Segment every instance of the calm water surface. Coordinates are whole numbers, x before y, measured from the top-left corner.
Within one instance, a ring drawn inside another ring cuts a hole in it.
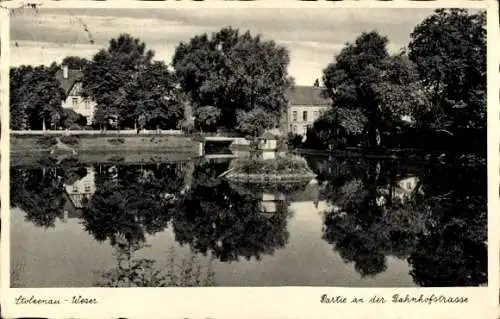
[[[41,287],[114,286],[132,282],[131,269],[142,269],[142,286],[166,285],[154,280],[153,272],[176,272],[194,278],[193,273],[202,273],[217,286],[388,286],[475,286],[487,283],[486,206],[486,166],[475,163],[433,164],[304,156],[318,177],[309,183],[263,187],[232,184],[218,176],[229,167],[229,160],[214,161],[204,160],[146,164],[114,163],[86,163],[70,160],[26,166],[11,165],[11,227],[12,285],[19,287]],[[194,279],[179,285],[199,285]],[[149,277],[144,279],[144,268]]]

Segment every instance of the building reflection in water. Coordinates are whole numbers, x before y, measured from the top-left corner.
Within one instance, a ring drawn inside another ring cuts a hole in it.
[[[90,166],[85,168],[87,173],[84,177],[77,180],[70,184],[64,184],[64,194],[67,198],[66,203],[63,209],[63,216],[61,220],[63,222],[67,222],[69,218],[78,218],[81,216],[82,210],[85,206],[90,200],[92,196],[96,191],[96,182],[95,184],[96,173],[94,167]]]

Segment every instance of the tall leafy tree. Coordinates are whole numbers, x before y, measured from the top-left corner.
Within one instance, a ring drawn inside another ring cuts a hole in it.
[[[238,110],[237,115],[237,129],[241,132],[250,137],[255,138],[262,135],[265,131],[267,129],[271,128],[275,122],[270,118],[265,110],[261,108],[256,108],[249,111]]]
[[[68,66],[69,69],[79,69],[83,70],[89,63],[89,61],[87,59],[76,56],[69,56],[64,58],[61,64],[67,66]]]
[[[133,123],[138,126],[152,129],[160,127],[165,128],[175,128],[184,115],[183,108],[178,90],[175,86],[175,80],[174,76],[163,62],[155,61],[142,68],[138,72],[134,81],[129,82],[126,86],[119,90],[120,94],[118,102],[121,104],[120,113],[120,117],[124,123]]]
[[[195,114],[195,119],[196,117],[195,123],[198,128],[202,131],[209,131],[214,129],[220,118],[221,114],[221,110],[214,106],[203,106],[196,109]]]
[[[49,67],[43,66],[32,67],[28,66],[13,67],[10,71],[10,108],[11,116],[10,123],[12,129],[39,129],[50,128],[58,125],[62,118],[62,106],[61,102],[64,97],[64,92],[55,77],[56,67],[53,65]]]
[[[260,35],[252,36],[248,31],[242,34],[236,29],[227,27],[209,36],[205,34],[194,36],[188,43],[181,43],[176,49],[172,63],[183,90],[189,94],[195,108],[207,105],[212,105],[222,110],[222,117],[221,122],[232,128],[236,125],[236,111],[240,109],[246,111],[259,107],[266,111],[269,117],[272,117],[277,125],[281,114],[286,106],[285,90],[291,85],[292,80],[287,73],[287,67],[289,63],[289,54],[286,48],[278,45],[273,41],[263,40]]]
[[[400,120],[402,115],[409,115],[414,106],[421,103],[422,95],[417,95],[420,90],[412,63],[407,58],[404,53],[393,56],[389,55],[387,49],[388,39],[374,31],[367,33],[362,33],[355,42],[344,47],[333,63],[329,64],[324,70],[323,79],[325,86],[325,95],[332,99],[333,111],[328,116],[333,119],[333,125],[342,129],[348,134],[364,134],[367,145],[372,147],[383,145],[383,135],[391,134],[391,128],[394,122]]]
[[[182,116],[182,109],[174,97],[175,81],[164,63],[153,61],[154,52],[146,49],[146,44],[127,34],[122,34],[117,38],[111,39],[107,50],[101,49],[84,69],[83,86],[85,92],[98,103],[95,119],[98,123],[104,123],[107,116],[118,116],[120,127],[149,126],[165,125],[170,126]]]
[[[471,13],[462,9],[437,9],[435,13],[416,26],[411,35],[411,40],[409,46],[409,57],[416,64],[421,79],[427,90],[432,102],[432,107],[425,115],[428,126],[435,130],[440,130],[454,137],[456,142],[460,141],[460,147],[464,146],[462,137],[471,136],[473,132],[479,133],[470,142],[482,142],[482,151],[486,152],[486,19],[485,12]]]

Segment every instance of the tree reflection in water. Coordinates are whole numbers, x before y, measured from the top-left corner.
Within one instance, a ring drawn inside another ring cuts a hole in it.
[[[323,192],[335,208],[325,213],[323,238],[335,247],[346,262],[353,262],[356,270],[363,276],[376,276],[387,269],[387,255],[408,260],[415,283],[421,286],[476,286],[487,282],[486,210],[486,165],[480,161],[458,161],[452,165],[433,164],[429,165],[407,166],[396,162],[348,160],[333,159],[320,161],[310,160],[310,165],[327,185]]]
[[[163,231],[167,226],[171,216],[171,211],[175,204],[173,198],[180,193],[183,180],[182,168],[175,164],[160,164],[156,166],[110,166],[110,165],[95,167],[96,175],[96,191],[83,211],[82,216],[82,223],[87,231],[93,235],[98,241],[110,240],[112,244],[115,244],[117,236],[123,236],[128,240],[134,242],[146,239],[144,234],[152,234]]]
[[[228,163],[209,163],[198,166],[195,170],[192,190],[183,197],[173,216],[173,226],[177,242],[189,245],[195,252],[210,253],[221,261],[226,262],[236,261],[243,257],[249,260],[253,257],[260,261],[262,255],[272,255],[276,249],[284,247],[288,243],[289,234],[287,230],[288,206],[284,201],[278,201],[277,211],[269,215],[263,210],[261,193],[247,192],[233,188],[226,180],[217,177],[228,168]]]
[[[424,186],[430,195],[427,203],[430,213],[426,223],[427,231],[424,235],[420,237],[416,248],[410,256],[409,261],[413,265],[411,273],[416,283],[422,286],[473,286],[487,283],[487,167],[485,162],[471,157],[459,159],[455,165],[435,168],[428,171],[424,178]],[[448,187],[448,192],[443,196],[441,186],[444,180]]]
[[[82,222],[86,230],[90,233],[99,241],[109,240],[115,251],[116,267],[101,274],[101,279],[95,285],[111,287],[150,287],[211,285],[213,281],[213,274],[210,268],[202,281],[202,268],[194,256],[177,264],[172,250],[167,267],[158,267],[155,259],[134,257],[137,252],[148,246],[146,242],[146,234],[151,235],[165,230],[177,205],[177,200],[183,191],[185,176],[185,165],[164,163],[156,165],[126,166],[105,166],[95,167],[98,172],[96,180],[97,190],[83,211]]]
[[[71,183],[85,176],[87,172],[84,166],[73,160],[65,160],[59,163],[48,159],[45,163],[40,163],[40,166],[36,168],[12,168],[10,172],[10,203],[11,207],[18,207],[24,211],[26,220],[31,221],[34,225],[47,228],[54,227],[56,218],[62,215],[66,199],[64,195],[64,184]]]
[[[356,270],[363,276],[375,276],[387,269],[387,257],[391,256],[408,261],[414,282],[421,286],[473,286],[487,283],[486,193],[487,187],[486,163],[474,158],[463,158],[451,164],[408,164],[392,161],[325,159],[311,157],[308,164],[318,175],[319,184],[323,194],[334,207],[324,214],[322,237],[329,242],[346,262],[353,262]],[[193,258],[175,262],[178,275],[169,277],[168,267],[159,267],[154,260],[135,257],[146,245],[146,236],[165,231],[171,224],[177,242],[189,246],[194,254],[201,253],[224,262],[236,261],[242,258],[258,260],[286,246],[289,239],[287,225],[290,214],[286,194],[289,190],[274,190],[231,184],[218,176],[228,168],[228,163],[202,163],[195,168],[193,162],[143,165],[95,165],[92,169],[95,174],[95,190],[76,215],[86,231],[99,241],[109,240],[116,252],[118,267],[104,274],[104,285],[117,286],[191,285],[206,284],[204,280],[184,273],[198,274],[199,262]],[[49,160],[36,168],[16,167],[11,169],[11,205],[24,211],[26,219],[40,227],[54,227],[56,219],[67,209],[68,197],[65,187],[88,174],[88,167],[72,160],[57,162]],[[273,205],[265,206],[264,198],[270,199]],[[212,271],[207,270],[206,279]]]

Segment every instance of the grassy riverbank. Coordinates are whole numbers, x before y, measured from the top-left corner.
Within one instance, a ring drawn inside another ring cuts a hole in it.
[[[198,150],[198,145],[188,136],[162,135],[153,134],[147,135],[137,135],[133,136],[125,135],[75,135],[67,136],[63,134],[57,135],[19,135],[11,134],[10,140],[11,152],[13,154],[20,153],[24,154],[35,153],[43,153],[50,152],[51,150],[72,152],[73,149],[79,154],[83,152],[129,152],[146,151],[188,153],[197,154]]]

